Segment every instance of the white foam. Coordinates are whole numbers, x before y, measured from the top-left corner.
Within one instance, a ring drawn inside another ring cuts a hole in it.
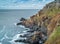
[[[11,41],[8,41],[12,44],[25,44],[23,43],[16,42],[18,43],[16,43],[15,40],[22,39],[27,39],[25,38],[20,38],[20,35],[24,35],[24,33],[19,34],[15,35]]]
[[[10,42],[15,42],[13,41],[18,39],[20,34],[18,34],[14,36]]]
[[[18,25],[22,28],[24,28],[26,27],[22,25]]]
[[[21,34],[18,34],[14,36],[13,39],[15,39],[19,38],[19,35]]]
[[[23,31],[23,33],[26,33],[28,31]]]
[[[14,41],[18,39],[20,34],[18,34],[14,36],[11,41],[8,41],[12,44],[19,44]]]

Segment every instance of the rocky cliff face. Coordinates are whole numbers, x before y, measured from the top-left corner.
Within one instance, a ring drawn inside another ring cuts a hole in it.
[[[37,14],[30,17],[30,19],[23,19],[23,20],[21,20],[22,22],[17,23],[17,25],[24,25],[25,27],[29,28],[34,31],[33,32],[35,31],[37,33],[37,31],[41,31],[42,33],[45,36],[45,35],[48,36],[49,39],[50,36],[53,32],[56,27],[60,26],[60,4],[58,6],[56,4],[57,3],[57,0],[54,1],[48,4],[41,10]],[[31,37],[35,39],[32,39],[34,41],[37,37],[36,37],[36,34]],[[49,44],[49,43],[45,43],[45,44]],[[40,37],[41,35],[39,36]],[[60,0],[59,0],[60,1]],[[48,40],[48,39],[47,39]]]

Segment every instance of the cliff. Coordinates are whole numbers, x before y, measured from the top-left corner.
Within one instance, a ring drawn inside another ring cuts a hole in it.
[[[19,25],[24,25],[26,27],[31,29],[32,30],[37,31],[35,32],[40,31],[41,31],[44,36],[46,36],[44,35],[48,36],[48,38],[46,42],[47,43],[43,42],[46,44],[59,44],[60,42],[59,43],[60,39],[59,36],[60,38],[60,31],[59,33],[60,29],[60,2],[57,2],[57,0],[54,1],[48,4],[41,10],[35,15],[31,16],[30,19],[26,19],[22,18],[24,19],[20,21],[23,21],[16,24]],[[32,36],[31,38],[35,38],[33,37],[37,38],[35,37],[36,35]],[[58,4],[57,5],[57,3],[58,3]],[[41,35],[40,34],[40,36],[41,36]],[[35,40],[36,39],[34,39],[34,40]]]
[[[52,34],[50,36],[45,44],[60,44],[60,26],[59,26],[57,27],[56,27]]]

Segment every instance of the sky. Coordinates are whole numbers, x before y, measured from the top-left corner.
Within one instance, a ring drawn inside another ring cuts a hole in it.
[[[51,2],[55,0],[0,0],[0,9],[42,9],[46,4]]]

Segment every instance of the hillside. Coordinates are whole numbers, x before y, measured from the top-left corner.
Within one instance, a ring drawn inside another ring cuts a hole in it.
[[[47,38],[48,38],[46,42],[44,42],[45,44],[59,44],[60,43],[60,38],[59,38],[60,37],[60,0],[56,0],[46,5],[43,9],[38,12],[37,14],[30,17],[30,19],[24,19],[25,18],[21,19],[22,22],[17,23],[17,25],[24,25],[24,26],[33,30],[36,32],[35,35],[32,36],[31,38],[34,38],[34,40],[36,39],[36,33],[37,33],[37,31],[39,32],[40,31],[42,32],[43,35],[48,37]],[[41,36],[39,33],[40,36],[39,37]],[[36,30],[38,30],[36,31]],[[58,1],[58,2],[57,2]],[[33,33],[34,33],[34,32]],[[38,34],[37,35],[38,35]]]
[[[60,26],[59,26],[57,27],[56,27],[52,34],[50,36],[45,44],[60,44]]]

